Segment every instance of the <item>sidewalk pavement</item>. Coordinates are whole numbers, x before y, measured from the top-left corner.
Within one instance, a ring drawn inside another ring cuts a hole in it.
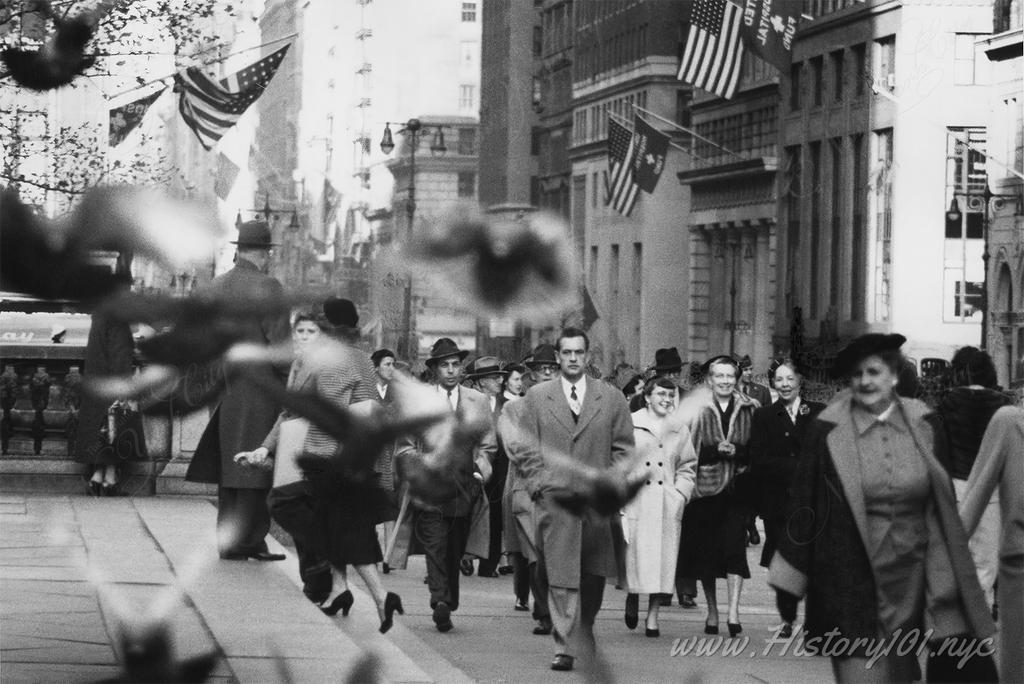
[[[271,550],[289,553],[286,562],[220,561],[215,554],[215,508],[208,499],[180,497],[94,499],[82,496],[0,494],[0,682],[95,682],[118,675],[118,658],[111,640],[118,605],[89,578],[99,575],[137,611],[152,605],[174,582],[183,580],[187,597],[171,614],[176,651],[182,658],[218,650],[221,655],[210,682],[342,682],[365,651],[378,655],[380,682],[583,682],[587,672],[554,673],[548,668],[555,648],[551,637],[533,635],[530,613],[513,612],[511,578],[462,577],[462,607],[453,616],[456,629],[444,635],[431,622],[423,557],[413,557],[407,570],[383,576],[386,588],[401,594],[406,612],[387,635],[379,635],[377,614],[358,578],[351,583],[356,602],[348,618],[329,618],[302,596],[294,554],[270,538]],[[764,647],[778,621],[773,596],[757,563],[761,547],[750,547],[748,557],[753,577],[744,587],[741,618],[749,644],[739,655],[686,656],[672,651],[684,640],[701,634],[704,617],[702,596],[699,609],[662,608],[660,639],[645,638],[642,627],[632,632],[621,622],[625,594],[609,585],[595,630],[615,681],[770,682],[820,682],[832,679],[828,659],[781,654],[781,645],[765,656]],[[724,582],[718,584],[724,632]]]

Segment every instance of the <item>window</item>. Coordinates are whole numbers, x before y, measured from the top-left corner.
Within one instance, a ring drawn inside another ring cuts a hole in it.
[[[690,104],[692,97],[692,92],[688,89],[679,89],[676,94],[676,123],[682,126],[691,127],[691,119]]]
[[[854,65],[854,92],[855,96],[860,97],[864,95],[867,76],[867,57],[865,44],[861,43],[853,46],[852,51]]]
[[[850,318],[855,321],[865,321],[865,296],[867,263],[865,225],[867,183],[866,166],[864,162],[864,138],[861,133],[851,137],[851,148],[853,183],[853,193],[851,249],[852,254],[850,292],[851,299]]]
[[[834,138],[830,140],[831,162],[831,229],[829,249],[830,262],[829,305],[838,309],[842,258],[842,240],[841,221],[842,195],[844,187],[842,183],[843,143],[842,138]]]
[[[896,55],[895,36],[889,36],[875,41],[878,68],[874,75],[876,88],[885,88],[891,91],[895,89],[895,61]]]
[[[475,102],[475,87],[472,85],[459,85],[459,107],[460,111],[473,111]]]
[[[786,244],[786,290],[790,299],[787,303],[787,310],[799,305],[799,299],[796,295],[796,274],[798,267],[801,213],[802,182],[801,175],[801,146],[793,146],[785,148],[786,166],[784,174],[786,181],[786,189],[784,202],[787,221]]]
[[[590,248],[590,259],[588,272],[587,274],[589,282],[589,290],[592,294],[597,292],[597,277],[599,250],[598,245],[592,245]]]
[[[801,77],[802,63],[793,63],[790,68],[790,98],[789,102],[791,111],[798,111],[801,107]]]
[[[639,242],[633,243],[632,267],[631,271],[632,277],[632,293],[637,299],[638,304],[642,290],[642,267],[643,245]]]
[[[979,36],[976,34],[958,33],[953,36],[955,41],[954,50],[954,85],[973,85],[981,82],[979,78],[979,69],[981,65],[976,63],[975,58],[976,54],[975,43]]]
[[[813,318],[818,318],[819,310],[818,301],[820,268],[821,236],[821,191],[822,179],[821,166],[822,159],[820,142],[812,142],[809,146],[809,161],[811,177],[811,208],[809,277],[808,288],[808,317]]]
[[[890,302],[892,266],[892,195],[891,172],[893,156],[893,128],[876,130],[875,135],[876,164],[873,170],[876,214],[875,301],[874,320],[878,322],[890,320]]]
[[[592,176],[593,181],[591,191],[591,204],[592,208],[596,208],[599,202],[599,198],[603,198],[605,190],[600,183],[600,172],[594,172]]]
[[[532,40],[533,48],[533,56],[538,57],[542,56],[542,44],[543,32],[541,26],[535,25],[533,28]]]
[[[823,97],[823,57],[816,57],[811,60],[812,73],[813,105],[816,107],[821,106]]]
[[[843,98],[844,84],[844,51],[838,50],[830,53],[830,58],[832,70],[832,84],[833,102],[841,102]]]
[[[463,198],[470,198],[475,196],[476,192],[476,174],[473,172],[458,172],[458,185],[457,189],[458,197]]]
[[[477,45],[475,42],[467,41],[460,42],[460,64],[463,69],[474,69],[476,62],[476,55]]]
[[[610,323],[613,328],[616,324],[618,316],[620,287],[620,251],[618,243],[610,245],[609,280],[609,285]]]
[[[471,156],[477,154],[476,143],[476,128],[458,128],[457,154]]]
[[[462,12],[461,17],[463,22],[476,22],[477,18],[477,2],[474,1],[470,2],[462,2]]]

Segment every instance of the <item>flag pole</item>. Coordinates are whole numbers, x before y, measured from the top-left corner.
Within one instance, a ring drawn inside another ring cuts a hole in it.
[[[698,134],[693,130],[633,104],[633,108],[638,111],[670,125],[677,129],[682,131],[723,151],[730,155],[735,157],[740,160],[747,161],[746,157],[715,142]]]
[[[702,162],[708,161],[707,159],[701,157],[690,150],[674,142],[670,139],[668,142],[669,145],[685,153],[695,159]],[[617,120],[621,123],[626,126],[632,127],[632,123],[625,118],[612,112],[608,112],[609,116]]]
[[[268,41],[260,45],[242,49],[208,62],[203,62],[196,66],[204,66],[222,61],[229,58],[252,50],[256,50],[298,36],[298,31],[293,33]],[[124,91],[112,95],[109,99],[113,99],[146,87],[155,83],[163,81],[174,76],[181,69],[174,69],[176,70],[164,76],[146,81]],[[196,54],[201,54],[210,50],[206,50]]]

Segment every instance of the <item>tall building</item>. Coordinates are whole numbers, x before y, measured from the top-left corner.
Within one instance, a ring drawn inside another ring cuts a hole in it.
[[[975,56],[974,42],[992,31],[992,2],[973,0],[947,4],[869,0],[802,23],[794,43],[792,67],[782,87],[779,117],[780,157],[775,324],[776,346],[788,350],[796,309],[802,315],[804,344],[824,346],[823,358],[844,339],[870,331],[899,332],[909,337],[904,352],[918,360],[934,357],[948,359],[957,346],[980,343],[983,276],[981,213],[968,208],[955,226],[943,218],[952,201],[984,182],[984,170],[976,161],[985,158],[988,66]]]
[[[986,166],[989,192],[997,196],[980,198],[989,206],[984,207],[989,245],[987,308],[989,313],[986,346],[994,360],[1001,386],[1017,388],[1024,387],[1024,195],[1024,119],[1024,78],[1024,24],[1021,0],[999,0],[995,5],[994,35],[978,40],[978,59],[987,59],[991,64],[990,115],[987,123],[989,160]]]
[[[678,346],[685,358],[689,351],[685,312],[691,293],[686,271],[689,253],[685,218],[690,211],[689,191],[671,180],[672,171],[689,167],[689,156],[671,146],[665,161],[665,172],[653,194],[642,193],[629,218],[604,205],[608,162],[608,124],[610,117],[629,127],[637,110],[645,110],[670,121],[686,120],[690,88],[675,78],[685,9],[682,3],[648,2],[577,2],[564,21],[574,21],[574,53],[572,69],[573,122],[569,153],[572,166],[571,212],[573,230],[582,244],[585,283],[600,317],[590,330],[596,365],[607,372],[624,362],[637,366],[650,364],[656,348]],[[646,115],[650,124],[674,136],[672,127]]]

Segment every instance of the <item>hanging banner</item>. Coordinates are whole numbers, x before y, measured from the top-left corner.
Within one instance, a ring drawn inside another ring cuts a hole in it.
[[[740,31],[741,38],[748,49],[784,73],[788,73],[791,64],[793,43],[801,14],[802,4],[801,0],[745,0]]]

